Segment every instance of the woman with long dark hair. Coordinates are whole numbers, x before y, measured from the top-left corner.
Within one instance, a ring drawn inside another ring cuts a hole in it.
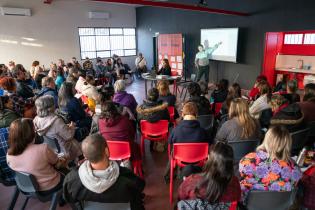
[[[92,119],[91,117],[86,114],[82,105],[81,101],[74,96],[75,92],[75,90],[72,83],[66,82],[64,82],[61,87],[58,94],[59,107],[62,113],[66,114],[67,118],[69,122],[65,122],[70,124],[70,121],[74,122],[76,127],[81,129],[77,129],[75,135],[75,139],[79,140],[80,141],[84,139],[89,132],[91,127]]]
[[[171,68],[169,62],[169,60],[167,59],[163,59],[162,62],[162,66],[157,72],[158,75],[166,75],[171,76]]]
[[[133,159],[141,159],[140,154],[139,145],[135,141],[136,126],[129,118],[129,117],[120,113],[114,102],[108,101],[102,104],[100,120],[99,118],[98,122],[99,132],[105,139],[110,140],[125,141],[129,141],[131,148],[131,155]]]
[[[204,168],[202,173],[192,175],[186,178],[179,188],[178,193],[178,200],[194,200],[198,199],[209,202],[210,204],[225,203],[229,203],[235,201],[239,201],[241,198],[241,190],[238,178],[234,176],[233,161],[233,149],[227,144],[223,142],[217,142],[213,147],[213,149],[211,150],[209,158]]]

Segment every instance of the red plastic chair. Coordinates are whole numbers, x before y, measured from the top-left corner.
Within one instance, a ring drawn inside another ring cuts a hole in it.
[[[188,164],[192,164],[200,166],[203,166],[206,161],[208,157],[209,145],[208,143],[177,143],[173,144],[173,150],[170,156],[170,187],[169,191],[170,195],[170,202],[172,205],[173,199],[173,178],[174,170],[176,166],[183,167]]]
[[[237,201],[233,201],[231,204],[230,208],[228,209],[231,210],[237,210],[237,206],[238,202]]]
[[[120,141],[107,140],[106,142],[107,142],[109,148],[110,154],[110,160],[114,160],[118,161],[130,159],[131,155],[131,149],[129,141],[130,140]],[[133,170],[135,174],[141,176],[139,177],[143,178],[142,167],[142,161],[140,160],[136,160],[132,161]]]
[[[175,113],[175,107],[173,106],[168,106],[168,109],[170,117],[170,122],[173,123],[174,127],[176,126],[176,120],[174,119]]]
[[[222,107],[223,103],[215,103],[213,104],[214,108],[213,111],[214,109],[214,115],[216,118],[219,114]]]
[[[169,122],[166,120],[161,120],[157,122],[153,123],[151,123],[145,120],[141,120],[140,124],[141,134],[141,145],[140,143],[142,157],[144,157],[145,151],[145,147],[144,140],[146,139],[152,141],[167,141],[168,139],[168,126]]]

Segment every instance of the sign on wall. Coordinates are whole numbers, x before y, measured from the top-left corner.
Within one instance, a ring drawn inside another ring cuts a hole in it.
[[[158,37],[158,60],[159,68],[161,68],[162,64],[161,64],[163,59],[168,59],[172,70],[172,72],[177,72],[178,75],[182,75],[183,69],[183,38],[182,34],[160,34]]]

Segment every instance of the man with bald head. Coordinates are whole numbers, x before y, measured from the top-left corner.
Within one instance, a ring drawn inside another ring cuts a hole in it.
[[[99,134],[94,134],[87,137],[82,143],[82,150],[83,154],[86,159],[79,168],[73,170],[65,177],[64,184],[64,196],[67,201],[71,203],[75,203],[83,201],[91,201],[103,203],[130,203],[131,210],[144,210],[143,201],[144,196],[143,191],[145,185],[144,181],[135,175],[128,169],[120,166],[114,161],[109,160],[109,150],[105,139]]]

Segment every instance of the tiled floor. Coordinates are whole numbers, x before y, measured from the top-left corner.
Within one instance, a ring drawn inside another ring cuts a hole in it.
[[[167,161],[168,157],[166,152],[162,153],[150,152],[148,144],[147,143],[145,159],[143,160],[144,166],[146,184],[145,193],[146,195],[145,200],[145,204],[146,210],[170,210],[172,209],[169,203],[169,185],[165,184],[163,177],[165,168]],[[143,81],[137,81],[128,86],[127,91],[133,94],[140,105],[145,96],[144,83]],[[13,187],[5,187],[2,185],[0,185],[0,210],[6,209],[10,201],[11,196],[13,192]],[[50,203],[41,203],[37,200],[31,199],[27,205],[26,209],[31,210],[42,210],[49,209]],[[15,209],[20,209],[23,204],[25,197],[22,195],[20,195],[16,204]],[[65,206],[56,208],[59,210],[68,210],[71,208],[67,205]]]

